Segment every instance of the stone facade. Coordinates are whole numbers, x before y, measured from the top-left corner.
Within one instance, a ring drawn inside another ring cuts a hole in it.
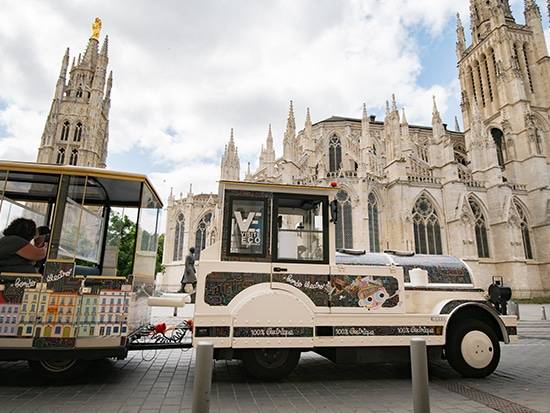
[[[457,21],[457,51],[465,131],[450,131],[442,121],[434,98],[431,127],[409,125],[404,108],[400,114],[395,96],[387,104],[383,122],[369,115],[365,106],[361,119],[334,116],[313,124],[308,108],[303,130],[297,131],[292,101],[283,140],[283,156],[276,158],[271,127],[260,153],[258,169],[245,175],[247,181],[326,185],[336,181],[341,190],[338,195],[340,218],[337,227],[337,247],[363,249],[368,251],[411,250],[421,253],[446,254],[460,257],[472,267],[478,287],[487,287],[495,276],[501,276],[513,288],[515,296],[526,297],[550,293],[550,65],[539,9],[533,0],[525,0],[526,25],[516,24],[507,0],[471,0],[472,28],[472,44],[468,47],[459,15]],[[205,214],[212,214],[208,224],[209,236],[201,247],[214,241],[219,233],[217,197],[189,194],[186,198],[169,199],[164,261],[168,270],[163,282],[166,286],[178,284],[183,269],[178,251],[195,245],[197,231]],[[228,153],[236,154],[232,135],[222,162],[221,178],[238,179],[238,167],[228,161]],[[185,230],[182,235],[178,232],[175,219],[184,216]],[[176,234],[183,238],[179,244],[174,242]]]
[[[67,82],[67,74],[69,62],[69,48],[64,55],[51,107],[42,136],[37,158],[37,162],[41,163],[95,167],[105,168],[108,149],[109,131],[109,114],[111,103],[112,71],[107,78],[108,52],[108,37],[105,38],[99,51],[99,40],[92,35],[83,56],[79,54],[78,59],[73,58]]]

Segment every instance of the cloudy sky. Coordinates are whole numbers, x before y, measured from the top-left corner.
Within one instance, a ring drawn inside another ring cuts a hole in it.
[[[186,192],[191,182],[195,193],[216,191],[220,157],[233,127],[244,173],[248,161],[255,168],[260,147],[266,138],[268,123],[272,124],[279,155],[290,99],[294,100],[298,126],[303,125],[306,107],[310,107],[314,123],[332,115],[360,117],[362,103],[366,102],[371,113],[382,117],[385,101],[395,92],[400,106],[405,106],[410,123],[429,125],[431,120],[431,96],[435,94],[445,121],[454,126],[454,116],[459,114],[459,97],[455,53],[455,15],[458,10],[468,24],[468,0],[170,0],[157,1],[86,0],[0,0],[0,159],[35,160],[37,150],[65,49],[70,46],[71,57],[85,49],[93,18],[98,15],[103,21],[102,37],[109,34],[110,69],[114,71],[108,165],[110,169],[134,171],[149,174],[164,197],[173,186],[175,193]],[[523,21],[522,0],[512,0],[517,20]],[[544,0],[539,0],[547,28]]]

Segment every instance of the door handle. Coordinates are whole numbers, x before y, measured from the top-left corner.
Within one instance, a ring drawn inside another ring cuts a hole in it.
[[[275,267],[273,269],[274,272],[287,272],[288,270],[287,268]]]

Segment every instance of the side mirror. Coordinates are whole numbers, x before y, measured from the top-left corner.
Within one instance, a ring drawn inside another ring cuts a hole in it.
[[[330,202],[330,208],[331,218],[330,222],[335,223],[339,222],[338,221],[338,204],[336,200],[334,200]]]

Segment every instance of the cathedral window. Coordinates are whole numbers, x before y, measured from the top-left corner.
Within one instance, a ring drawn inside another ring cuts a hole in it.
[[[527,214],[524,208],[521,204],[518,199],[514,199],[514,206],[516,210],[520,220],[520,226],[525,257],[527,259],[533,259],[533,255],[531,241],[531,237],[528,220],[527,218]]]
[[[505,170],[505,160],[504,156],[505,150],[505,145],[503,133],[501,130],[494,128],[490,130],[495,144],[497,155],[497,160],[499,165],[501,169]]]
[[[419,199],[416,202],[412,212],[415,246],[416,253],[423,254],[436,254],[441,255],[442,253],[441,230],[437,213],[432,203],[425,195],[421,195]]]
[[[66,141],[67,141],[69,137],[70,125],[69,121],[65,121],[63,124],[61,134],[61,140]]]
[[[536,152],[538,155],[542,155],[543,153],[543,133],[541,129],[540,128],[536,128],[535,131],[535,140]]]
[[[83,127],[81,122],[78,122],[76,125],[74,132],[73,139],[76,142],[81,142],[82,132]]]
[[[348,194],[344,191],[339,191],[336,196],[336,199],[338,203],[338,219],[336,225],[336,249],[349,248],[353,248],[352,212],[351,200]]]
[[[487,79],[487,83],[490,101],[492,102],[494,99],[492,84],[491,79],[491,75],[489,70],[489,66],[485,55],[484,54],[482,58],[483,68],[485,71]]]
[[[200,259],[200,254],[202,250],[206,248],[207,230],[210,225],[212,217],[212,213],[208,213],[203,216],[198,225],[195,236],[195,254],[197,259]]]
[[[77,98],[81,98],[83,95],[82,85],[80,85],[77,90],[76,92],[76,96]]]
[[[469,197],[468,201],[474,217],[475,233],[476,243],[478,255],[479,258],[487,258],[490,256],[489,253],[488,240],[486,219],[483,213],[480,205],[473,197]]]
[[[62,148],[58,150],[56,163],[60,165],[64,164],[65,156],[65,149]]]
[[[75,166],[77,165],[78,159],[78,151],[79,150],[75,149],[71,152],[69,164]]]
[[[329,145],[329,172],[336,172],[340,170],[342,165],[342,150],[341,141],[339,137],[334,135],[330,138]]]
[[[470,65],[469,70],[470,79],[472,86],[472,91],[474,99],[477,103],[478,100],[477,93],[473,69]]]
[[[528,55],[527,44],[524,44],[522,50],[523,48],[524,61],[525,59],[526,72],[528,80],[531,93],[534,93],[534,88],[530,68]]]
[[[454,145],[453,150],[454,148],[454,158],[456,162],[464,166],[468,166],[468,164],[465,146],[463,145],[459,143],[459,144]]]
[[[486,102],[484,90],[484,86],[482,77],[481,72],[481,68],[479,62],[476,62],[476,66],[477,76],[479,82],[480,88],[480,94],[483,107],[485,107],[486,106]]]
[[[183,259],[184,237],[185,225],[184,216],[181,212],[177,217],[175,230],[174,237],[174,242],[173,261],[180,261]]]
[[[368,214],[369,242],[370,252],[380,252],[380,238],[378,208],[378,204],[376,196],[371,192],[368,197]]]

